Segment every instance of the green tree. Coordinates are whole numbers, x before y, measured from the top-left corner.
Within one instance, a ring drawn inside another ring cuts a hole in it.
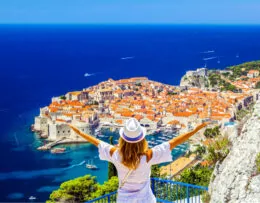
[[[50,196],[50,201],[53,202],[63,201],[70,202],[68,201],[83,202],[92,199],[92,194],[98,189],[98,185],[96,181],[96,177],[94,177],[90,175],[86,175],[86,176],[81,177],[71,180],[65,182],[61,184],[59,189],[52,192]]]
[[[204,136],[208,138],[210,138],[212,136],[212,132],[211,128],[207,128],[204,132]]]
[[[108,194],[117,190],[118,188],[118,177],[114,176],[112,177],[102,185],[98,185],[98,189],[92,194],[92,197],[95,198],[102,196],[106,194]]]
[[[71,203],[78,202],[84,202],[115,191],[118,189],[118,178],[116,177],[112,177],[102,185],[98,184],[96,180],[96,177],[94,177],[90,175],[86,175],[86,176],[81,177],[71,180],[62,183],[59,189],[54,191],[50,194],[50,200],[46,201],[49,203],[60,202],[68,202],[66,203],[73,202]]]
[[[64,95],[63,95],[59,97],[61,98],[59,99],[66,100],[66,96]]]
[[[109,179],[114,176],[117,176],[117,170],[113,163],[109,162],[108,165],[108,179]],[[114,145],[113,140],[113,136],[110,136],[109,139],[111,145]]]
[[[199,147],[198,145],[195,151],[193,151],[197,154],[195,155],[202,157],[202,154],[203,156],[206,152],[206,147],[204,146],[199,145]]]
[[[212,130],[213,135],[216,136],[220,135],[220,130],[218,126],[215,126]]]
[[[220,131],[218,126],[217,126],[213,128],[207,128],[204,132],[205,137],[209,138],[213,138],[219,135],[220,135]]]
[[[160,175],[160,169],[159,165],[152,165],[151,170],[151,177],[158,177],[159,179]]]
[[[257,83],[255,87],[256,89],[260,89],[260,81],[258,82]]]
[[[180,175],[178,179],[177,177],[177,181],[182,182],[184,182],[197,185],[204,186],[208,186],[209,184],[211,175],[213,171],[214,170],[208,167],[203,167],[199,165],[195,166],[197,167],[185,169]]]

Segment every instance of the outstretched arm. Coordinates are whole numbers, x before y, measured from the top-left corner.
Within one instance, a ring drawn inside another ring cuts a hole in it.
[[[68,124],[74,131],[75,132],[88,141],[92,144],[96,146],[97,148],[98,146],[101,141],[101,140],[98,139],[85,133],[81,131],[77,128],[74,126],[70,124]],[[114,148],[113,146],[110,151],[110,152],[111,157],[116,150],[115,146]]]
[[[72,128],[74,132],[75,132],[88,141],[92,144],[98,147],[98,146],[101,141],[101,140],[98,139],[85,133],[81,131],[76,127],[70,124],[68,124],[70,128]]]
[[[186,133],[174,138],[169,141],[170,147],[171,150],[176,147],[176,146],[181,144],[187,140],[193,135],[199,131],[201,129],[208,125],[208,123],[203,123],[201,124],[194,129],[193,131]]]

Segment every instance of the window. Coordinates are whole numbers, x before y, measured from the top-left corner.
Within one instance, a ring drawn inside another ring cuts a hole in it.
[[[62,132],[65,133],[65,131]]]
[[[68,130],[68,133],[70,133],[70,130]]]
[[[57,132],[60,133],[60,131]]]

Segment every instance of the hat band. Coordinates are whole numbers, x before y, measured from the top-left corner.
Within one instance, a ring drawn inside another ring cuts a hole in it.
[[[134,138],[131,138],[125,135],[123,131],[123,136],[125,140],[132,141],[136,141],[140,140],[143,136],[143,132],[140,132],[142,133],[138,136]]]

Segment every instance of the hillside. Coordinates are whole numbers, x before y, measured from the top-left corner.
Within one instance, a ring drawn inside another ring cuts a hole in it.
[[[181,79],[180,86],[193,87],[197,87],[203,89],[215,90],[224,91],[241,92],[245,85],[248,87],[252,86],[256,88],[260,88],[259,74],[260,70],[260,61],[253,61],[237,65],[228,67],[223,70],[209,70],[205,68],[201,68],[194,71],[187,71],[185,75]]]

